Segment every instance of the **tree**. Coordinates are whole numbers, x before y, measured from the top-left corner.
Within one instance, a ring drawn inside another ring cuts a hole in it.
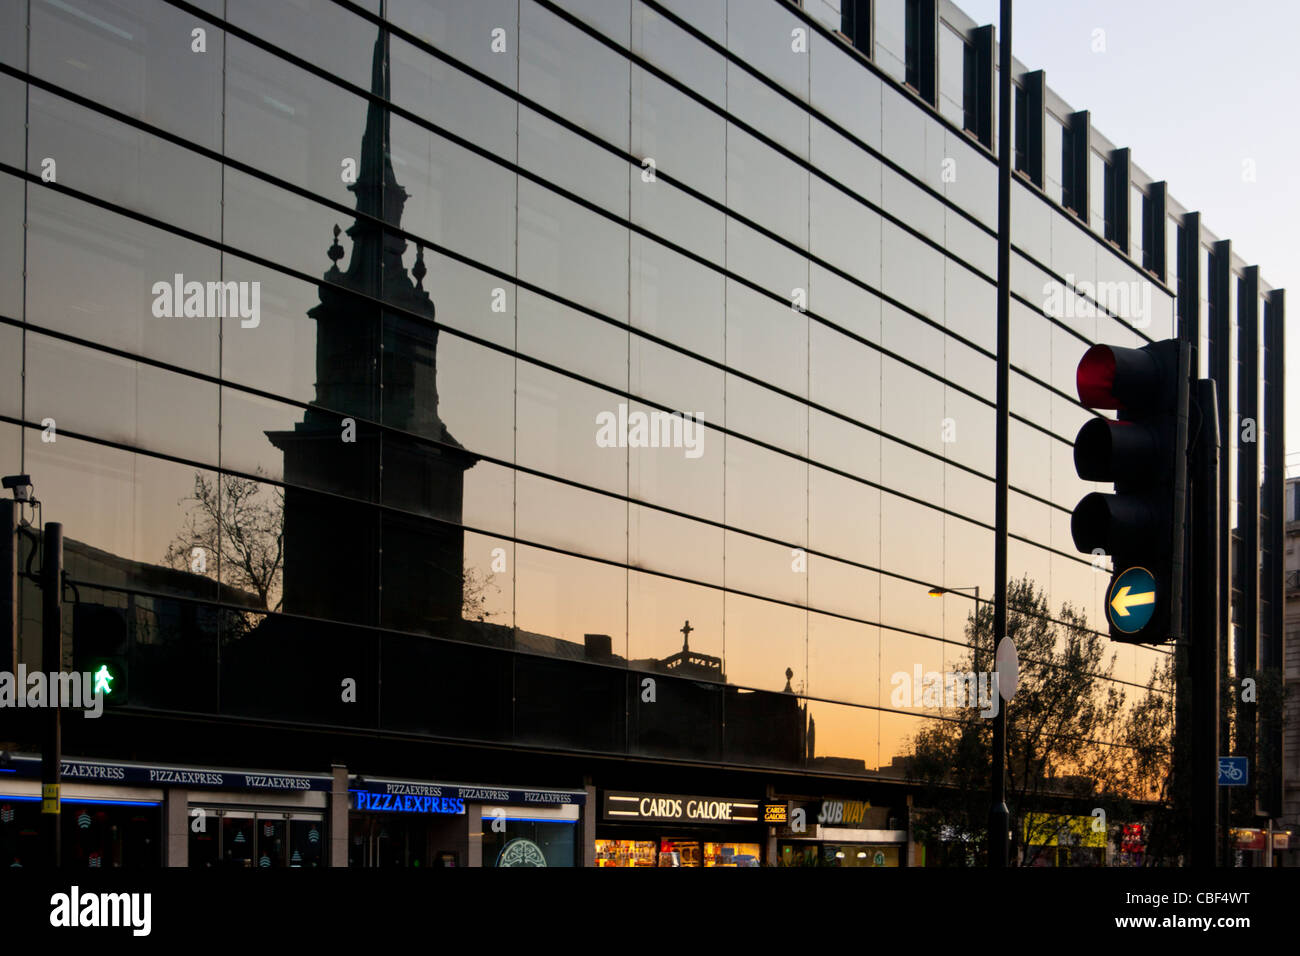
[[[217,479],[196,471],[193,493],[180,503],[190,503],[185,524],[168,548],[163,561],[171,567],[186,570],[220,580],[225,584],[256,596],[259,607],[277,612],[281,604],[281,581],[284,550],[284,490],[279,486],[229,475]]]
[[[201,471],[195,473],[193,493],[179,502],[186,507],[186,522],[166,551],[163,562],[170,567],[201,574],[255,596],[258,607],[270,611],[280,611],[284,548],[284,489],[277,485],[223,474],[218,482]],[[466,564],[463,577],[463,619],[485,621],[494,613],[487,610],[489,591],[499,591],[494,575]]]
[[[1185,766],[1188,752],[1186,734],[1180,739],[1173,736],[1175,699],[1174,692],[1178,669],[1183,664],[1176,655],[1171,655],[1152,672],[1143,694],[1139,695],[1125,718],[1121,736],[1125,758],[1115,770],[1115,812],[1127,820],[1146,824],[1144,862],[1148,866],[1180,863],[1185,849],[1183,827],[1173,825],[1182,808],[1187,808],[1189,795],[1186,783],[1175,774],[1174,766]],[[1147,801],[1146,806],[1139,806],[1138,799]],[[1180,747],[1183,755],[1175,756]]]
[[[466,563],[464,567],[462,616],[463,620],[484,622],[496,612],[487,610],[488,590],[500,592],[500,588],[495,582],[495,572],[485,572],[478,568]]]
[[[1111,681],[1117,654],[1107,654],[1107,638],[1088,629],[1086,615],[1065,603],[1053,620],[1044,593],[1026,576],[1008,585],[1007,632],[1016,645],[1020,661],[1019,686],[1007,716],[1007,794],[1012,826],[1012,858],[1029,866],[1038,852],[1031,847],[1049,842],[1059,826],[1060,815],[1078,815],[1078,801],[1084,798],[1110,814],[1127,806],[1126,800],[1148,798],[1159,767],[1167,765],[1172,711],[1167,699],[1154,688],[1127,714],[1124,693]],[[951,863],[973,864],[985,856],[993,723],[975,707],[944,706],[915,738],[907,776],[921,787],[916,828],[920,837],[945,846]],[[958,670],[977,673],[994,670],[993,605],[982,602],[968,620],[966,631],[969,649]]]

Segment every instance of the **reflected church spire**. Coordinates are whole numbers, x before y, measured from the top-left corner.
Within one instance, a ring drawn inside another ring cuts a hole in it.
[[[438,412],[437,367],[438,336],[434,304],[423,283],[428,271],[421,246],[410,274],[402,261],[408,244],[397,231],[409,194],[396,178],[391,153],[390,117],[385,105],[390,93],[388,36],[381,27],[374,46],[371,89],[356,181],[348,186],[355,198],[357,217],[345,231],[352,244],[349,254],[338,240],[342,231],[336,223],[318,303],[306,313],[316,322],[316,398],[293,431],[267,433],[284,454],[286,550],[284,576],[285,610],[423,631],[439,630],[439,622],[459,622],[463,608],[463,534],[461,530],[464,472],[478,461],[450,435]],[[345,497],[324,504],[320,496],[298,490],[295,485],[329,490]],[[381,502],[391,509],[383,512],[354,502]]]

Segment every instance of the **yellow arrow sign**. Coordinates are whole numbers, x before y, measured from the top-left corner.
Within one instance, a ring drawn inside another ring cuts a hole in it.
[[[1126,586],[1120,588],[1115,595],[1111,603],[1112,607],[1119,616],[1125,617],[1129,616],[1129,608],[1155,603],[1155,592],[1151,591],[1134,594],[1130,594],[1130,586]]]

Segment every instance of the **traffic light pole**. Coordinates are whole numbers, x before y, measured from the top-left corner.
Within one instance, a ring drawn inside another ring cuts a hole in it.
[[[1196,383],[1195,405],[1199,410],[1193,454],[1194,477],[1191,483],[1191,618],[1189,629],[1189,675],[1191,687],[1191,723],[1190,796],[1193,828],[1188,846],[1190,864],[1200,869],[1227,863],[1217,859],[1219,710],[1220,706],[1219,615],[1220,588],[1219,493],[1220,448],[1216,388],[1214,380],[1204,378]]]
[[[13,499],[0,499],[0,535],[4,535],[0,547],[0,628],[3,632],[0,642],[0,668],[17,675],[17,645],[18,641],[17,590],[19,550],[18,546],[19,502]]]
[[[998,221],[998,301],[995,426],[995,530],[993,647],[997,649],[1007,634],[1008,488],[1010,289],[1010,226],[1012,149],[1011,142],[1012,0],[1000,0],[1000,21]],[[993,725],[991,797],[988,825],[988,865],[992,868],[1005,868],[1008,864],[1009,811],[1006,803],[1005,780],[1007,701],[1001,701]]]
[[[49,522],[44,525],[41,577],[42,599],[42,667],[49,673],[62,671],[62,588],[63,554],[62,525],[57,522]],[[59,869],[61,858],[61,811],[60,792],[61,764],[61,710],[55,698],[46,709],[45,731],[42,752],[42,816],[48,867]]]

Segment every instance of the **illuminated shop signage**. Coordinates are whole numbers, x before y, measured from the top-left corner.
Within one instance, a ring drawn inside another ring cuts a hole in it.
[[[838,800],[824,800],[821,806],[821,810],[817,818],[817,822],[824,825],[841,826],[849,826],[862,824],[865,820],[870,806],[870,802]]]
[[[354,800],[353,809],[361,811],[371,811],[458,815],[465,813],[464,801],[458,798],[423,795],[404,795],[389,793],[378,793],[367,791],[353,791]]]
[[[1251,828],[1233,828],[1231,831],[1236,849],[1245,850],[1264,850],[1266,846],[1266,835],[1264,830]]]
[[[277,774],[260,772],[177,767],[166,767],[75,759],[66,759],[61,764],[61,777],[67,781],[150,786],[180,786],[191,788],[278,791],[331,791],[333,778],[323,775],[297,774]],[[40,776],[40,757],[15,756],[13,760],[14,769],[22,776]]]
[[[1139,823],[1125,823],[1122,830],[1121,853],[1142,853],[1145,849],[1143,833],[1143,825]]]
[[[789,807],[788,803],[763,803],[763,819],[764,823],[772,825],[784,825],[788,823],[789,812]]]
[[[760,802],[719,798],[707,796],[650,794],[624,792],[606,792],[603,814],[606,820],[626,822],[640,821],[712,824],[754,824],[760,822]]]
[[[380,780],[367,777],[354,778],[353,793],[368,793],[376,796],[411,797],[424,797],[440,800],[448,799],[463,802],[488,802],[496,804],[532,805],[585,805],[586,791],[551,790],[485,787],[427,782]],[[464,812],[439,810],[405,811],[406,812]],[[359,809],[385,809],[379,805]]]

